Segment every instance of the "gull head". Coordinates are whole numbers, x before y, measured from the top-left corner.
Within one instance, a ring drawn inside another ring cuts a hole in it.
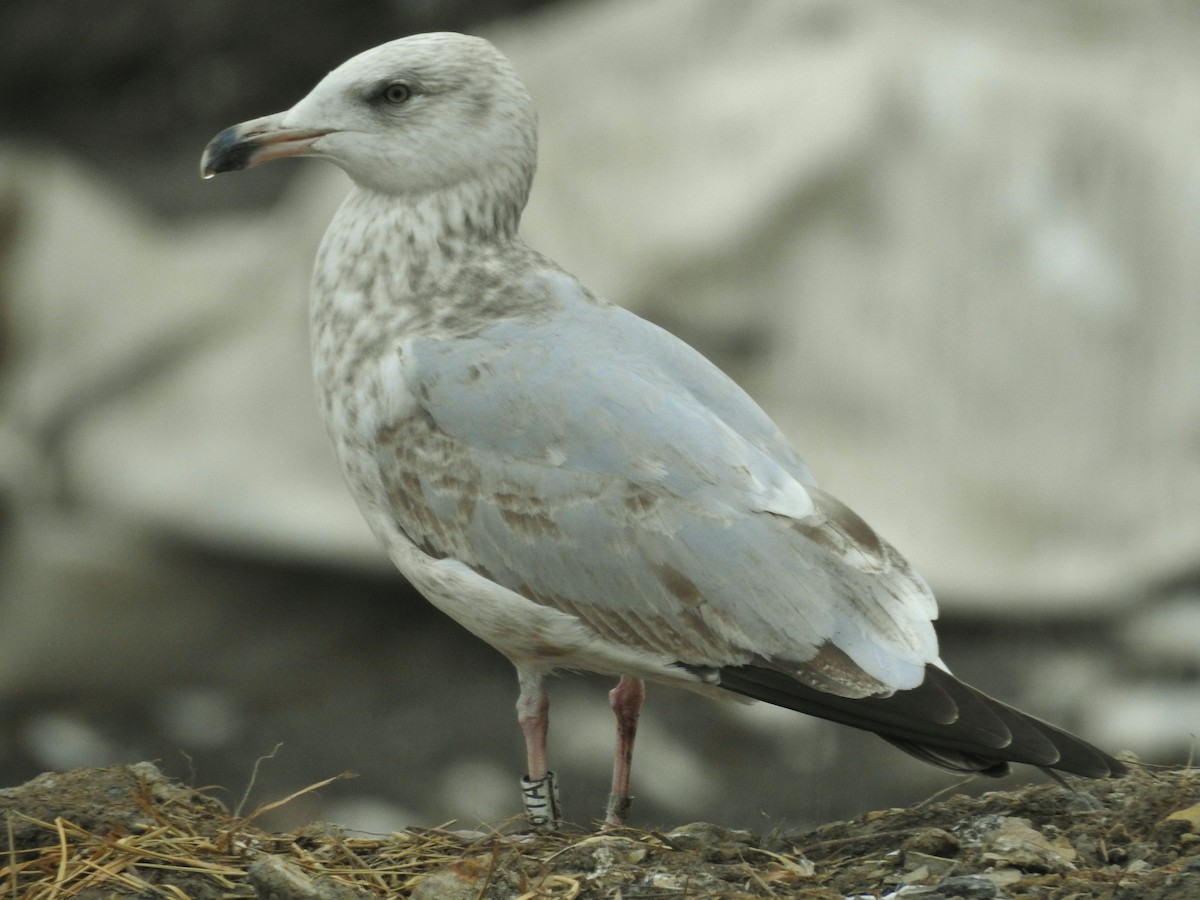
[[[530,95],[506,58],[485,39],[454,33],[431,33],[402,38],[361,53],[330,72],[304,98],[287,111],[238,124],[219,133],[206,147],[200,167],[205,178],[285,157],[308,156],[328,159],[342,168],[359,187],[385,194],[413,196],[437,192],[471,183],[481,183],[514,195],[508,198],[524,206],[536,161],[536,115]]]

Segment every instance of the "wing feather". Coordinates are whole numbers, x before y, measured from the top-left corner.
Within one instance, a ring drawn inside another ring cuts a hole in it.
[[[818,488],[788,442],[747,394],[687,345],[618,307],[574,301],[545,319],[500,320],[466,338],[413,338],[407,347],[405,377],[413,386],[418,406],[393,419],[382,417],[374,453],[399,525],[427,554],[457,559],[513,591],[576,616],[599,635],[701,667],[768,663],[822,689],[852,697],[917,686],[938,651],[930,621],[937,611],[927,587],[896,552],[853,512]]]

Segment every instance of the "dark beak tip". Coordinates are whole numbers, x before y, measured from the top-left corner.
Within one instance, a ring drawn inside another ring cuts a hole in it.
[[[221,173],[245,169],[250,154],[254,148],[253,144],[245,140],[245,136],[238,133],[237,125],[219,132],[209,143],[205,149],[201,161],[201,176],[207,180]]]

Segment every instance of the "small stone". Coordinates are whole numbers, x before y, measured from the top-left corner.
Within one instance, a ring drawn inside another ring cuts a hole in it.
[[[688,886],[683,878],[674,874],[662,872],[655,872],[646,876],[643,883],[648,887],[658,890],[684,892]]]
[[[962,875],[951,877],[931,886],[906,887],[897,892],[887,894],[888,897],[920,898],[920,900],[998,900],[1003,896],[994,881],[982,875]],[[858,895],[846,900],[865,900],[872,895]]]
[[[1166,821],[1171,822],[1183,822],[1187,824],[1189,830],[1193,832],[1200,832],[1200,803],[1187,808],[1175,811],[1166,817]]]
[[[703,851],[710,861],[720,861],[740,858],[746,847],[754,845],[754,836],[748,831],[722,828],[713,824],[700,822],[687,824],[669,832],[666,836],[672,847],[678,850]]]
[[[929,828],[923,830],[907,840],[901,845],[906,854],[914,852],[939,857],[950,857],[956,855],[960,846],[960,841],[956,836],[940,828]]]
[[[1074,847],[1062,835],[1048,836],[1034,829],[1028,820],[1014,817],[999,817],[992,828],[981,831],[977,845],[984,849],[983,858],[1030,871],[1059,872],[1074,869],[1074,861],[1077,855]]]
[[[1068,812],[1075,813],[1091,813],[1104,808],[1104,803],[1092,793],[1085,791],[1077,791],[1070,794],[1065,807]]]
[[[410,894],[411,900],[476,900],[480,895],[481,887],[494,872],[494,861],[490,855],[482,855],[463,859],[431,873],[420,880]]]
[[[297,865],[286,860],[272,856],[264,856],[251,863],[247,870],[247,879],[262,900],[365,900],[366,894],[326,877],[312,877]]]
[[[1153,830],[1157,845],[1161,849],[1168,849],[1174,846],[1185,844],[1184,838],[1197,838],[1191,830],[1190,823],[1184,820],[1167,818],[1156,823]]]
[[[960,841],[968,845],[977,846],[982,840],[985,835],[1000,827],[1005,817],[994,813],[974,817],[961,823],[954,828],[954,832]]]
[[[638,842],[622,838],[608,838],[594,846],[593,857],[595,868],[592,877],[598,877],[602,876],[615,866],[624,865],[634,865],[641,862],[647,854],[647,848]]]
[[[965,900],[993,900],[999,896],[999,888],[993,881],[986,877],[977,875],[960,875],[947,878],[933,886],[934,891],[941,897]]]
[[[1123,823],[1118,822],[1111,827],[1106,836],[1107,843],[1111,845],[1127,845],[1132,841],[1132,837],[1126,827]]]
[[[1009,867],[1005,868],[995,869],[977,876],[960,876],[963,877],[976,877],[985,879],[991,882],[995,885],[1000,888],[1010,885],[1023,880],[1028,876],[1019,869]]]
[[[959,867],[958,861],[939,856],[909,850],[905,854],[905,866],[916,867],[925,870],[928,875],[942,878],[952,875]],[[913,875],[913,880],[918,880]]]

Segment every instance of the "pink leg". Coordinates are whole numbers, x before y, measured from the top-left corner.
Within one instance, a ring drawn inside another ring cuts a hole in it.
[[[535,780],[546,776],[546,754],[549,698],[542,685],[541,677],[527,679],[521,677],[521,690],[517,703],[518,720],[525,737],[527,748],[528,777]]]
[[[617,736],[611,792],[606,810],[605,827],[616,827],[624,824],[633,799],[630,793],[630,773],[634,742],[639,718],[645,695],[644,684],[641,679],[623,676],[609,695],[610,705],[616,717]]]
[[[528,773],[522,780],[522,792],[529,822],[535,830],[553,830],[561,817],[555,775],[547,769],[548,697],[542,685],[542,673],[529,673],[518,670],[520,693],[517,703],[518,721],[526,739]]]

